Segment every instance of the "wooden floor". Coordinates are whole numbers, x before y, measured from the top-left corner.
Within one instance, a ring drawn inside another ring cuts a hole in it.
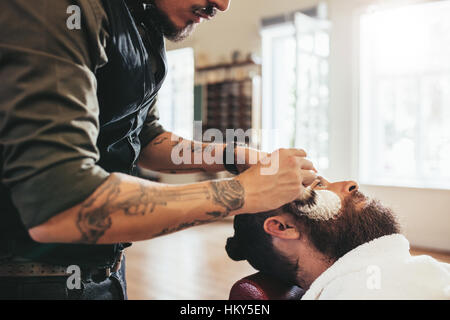
[[[256,272],[246,261],[236,262],[229,259],[224,248],[227,238],[234,234],[231,221],[224,221],[212,224],[195,227],[187,230],[148,241],[136,243],[126,251],[128,291],[129,299],[176,300],[227,300],[229,291],[236,280]]]
[[[170,235],[148,241],[136,243],[127,250],[127,275],[129,300],[224,300],[228,299],[229,291],[233,284],[241,278],[256,272],[246,261],[235,262],[228,258],[224,248],[227,238],[233,235],[233,229],[231,219],[225,221],[193,228]],[[425,250],[410,250],[415,255],[428,254],[439,260],[450,263],[450,255],[433,253]]]

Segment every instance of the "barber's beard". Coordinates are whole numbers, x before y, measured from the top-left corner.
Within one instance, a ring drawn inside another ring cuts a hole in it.
[[[192,22],[186,26],[182,28],[177,27],[171,20],[167,14],[163,11],[159,9],[156,5],[152,4],[150,8],[146,12],[146,20],[150,23],[158,30],[169,40],[175,42],[179,42],[185,39],[192,33],[195,28],[195,24]]]

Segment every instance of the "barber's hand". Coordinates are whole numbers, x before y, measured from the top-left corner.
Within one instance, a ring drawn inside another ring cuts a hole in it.
[[[240,182],[245,191],[245,202],[243,207],[235,214],[263,212],[276,209],[289,202],[293,201],[301,196],[306,186],[311,185],[317,178],[317,171],[311,161],[306,159],[307,154],[304,150],[294,149],[279,149],[257,164],[253,166],[235,178]]]
[[[236,158],[236,165],[239,172],[240,173],[242,173],[247,170],[254,165],[260,163],[262,159],[267,157],[269,154],[265,152],[255,149],[246,147],[242,147],[238,146],[236,152],[235,150]]]

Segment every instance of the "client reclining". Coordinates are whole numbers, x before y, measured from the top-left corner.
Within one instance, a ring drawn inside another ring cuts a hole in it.
[[[287,204],[276,210],[258,214],[236,216],[234,222],[235,235],[227,240],[226,249],[230,258],[237,261],[246,260],[256,269],[291,285],[295,284],[307,291],[301,299],[450,299],[450,265],[436,260],[428,256],[411,256],[409,250],[409,242],[400,232],[397,220],[393,212],[378,201],[369,198],[360,192],[357,183],[352,181],[331,183],[322,178],[309,188],[309,193],[304,199]]]

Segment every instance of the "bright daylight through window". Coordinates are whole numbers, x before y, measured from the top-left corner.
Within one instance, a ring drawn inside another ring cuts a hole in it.
[[[168,66],[169,70],[165,81],[158,95],[158,103],[160,115],[160,122],[166,130],[188,139],[193,139],[194,102],[194,74],[195,70],[194,61],[194,53],[192,48],[185,48],[167,52]]]
[[[319,170],[326,170],[329,166],[329,107],[330,103],[329,76],[329,56],[330,50],[329,21],[325,19],[314,18],[301,13],[296,13],[292,22],[269,26],[263,29],[262,35],[263,45],[263,110],[262,115],[263,141],[263,149],[271,151],[280,148],[305,148]]]
[[[360,175],[362,182],[370,184],[441,188],[450,188],[450,22],[450,0],[433,2],[366,14],[361,17],[360,96],[361,109],[360,118]]]

